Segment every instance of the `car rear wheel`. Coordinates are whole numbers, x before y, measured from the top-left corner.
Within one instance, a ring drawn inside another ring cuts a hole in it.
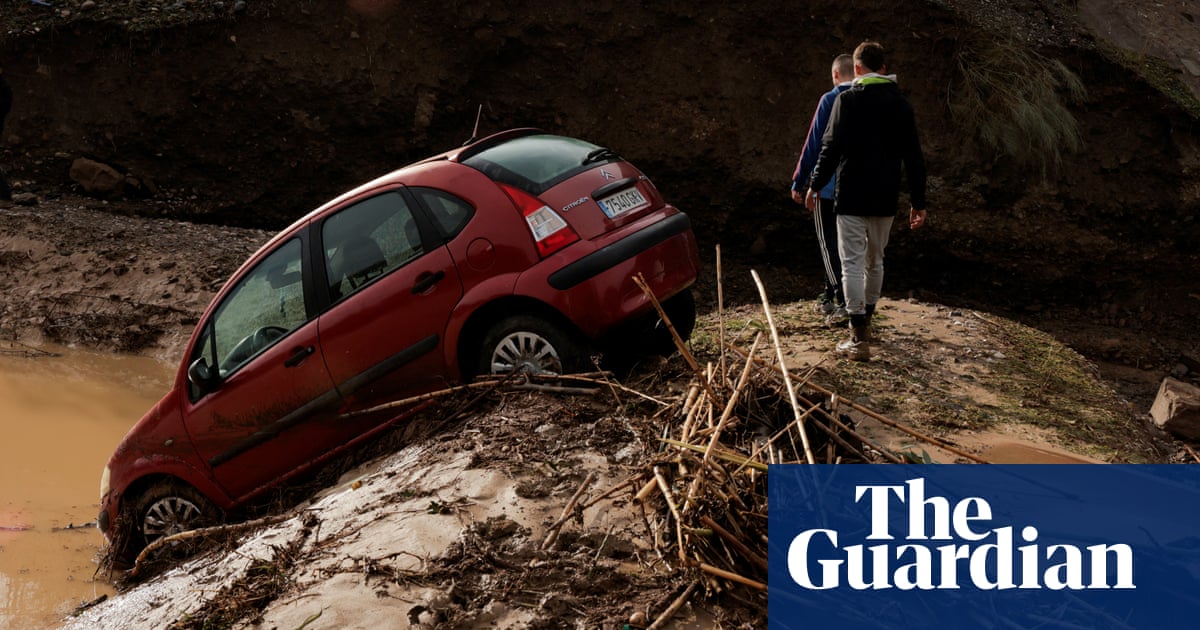
[[[566,373],[579,371],[585,364],[585,353],[581,345],[562,329],[539,318],[527,315],[518,315],[503,319],[491,328],[485,336],[478,358],[477,374],[502,374],[514,371],[530,373]]]
[[[689,338],[695,326],[696,320],[696,305],[694,296],[691,289],[687,289],[662,303],[663,310],[681,339],[686,342]],[[656,323],[652,332],[652,337],[650,344],[652,351],[663,356],[669,356],[677,351],[674,339],[664,322],[660,319]]]
[[[177,481],[164,481],[153,486],[138,498],[134,515],[135,534],[133,540],[139,549],[166,537],[186,531],[214,525],[219,522],[218,510],[214,504],[192,487]]]

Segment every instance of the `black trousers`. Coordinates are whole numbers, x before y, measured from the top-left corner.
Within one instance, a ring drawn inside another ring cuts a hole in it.
[[[818,198],[817,210],[813,214],[825,279],[825,297],[840,304],[844,304],[844,294],[842,288],[842,270],[838,247],[837,221],[834,212],[834,203],[832,199]]]

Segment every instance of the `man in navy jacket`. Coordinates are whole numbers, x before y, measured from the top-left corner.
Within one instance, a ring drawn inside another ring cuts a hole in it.
[[[835,208],[847,311],[850,316],[851,338],[837,347],[853,360],[866,361],[870,356],[870,318],[880,297],[884,272],[883,260],[891,226],[896,214],[903,168],[908,180],[910,204],[909,223],[911,229],[919,229],[926,220],[926,170],[912,107],[898,89],[894,75],[887,76],[883,47],[875,41],[865,41],[853,53],[855,80],[852,87],[838,96],[834,104],[806,196],[806,204],[810,210],[816,207],[818,191],[836,175]]]
[[[836,217],[834,213],[834,179],[821,189],[816,209],[812,212],[825,276],[825,287],[818,309],[827,316],[829,324],[844,322],[847,316],[841,277],[842,272],[838,246]],[[839,94],[849,88],[854,77],[853,58],[847,53],[836,57],[831,66],[833,88],[822,96],[814,113],[806,139],[792,178],[791,196],[796,203],[805,204],[805,192],[822,146],[822,141],[833,106]]]

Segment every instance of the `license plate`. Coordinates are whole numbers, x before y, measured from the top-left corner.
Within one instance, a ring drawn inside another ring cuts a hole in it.
[[[648,202],[639,190],[635,187],[602,199],[597,202],[607,217],[613,218],[631,211],[647,206]]]

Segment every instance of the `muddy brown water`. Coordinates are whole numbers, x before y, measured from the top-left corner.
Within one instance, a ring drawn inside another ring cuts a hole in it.
[[[98,354],[63,348],[22,346],[0,343],[0,629],[27,629],[54,628],[79,605],[115,592],[96,571],[96,559],[104,540],[95,526],[100,476],[109,455],[126,432],[166,390],[173,370],[168,364],[149,358]]]

